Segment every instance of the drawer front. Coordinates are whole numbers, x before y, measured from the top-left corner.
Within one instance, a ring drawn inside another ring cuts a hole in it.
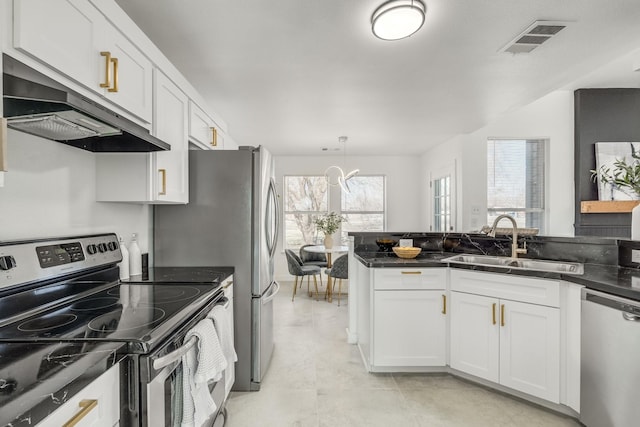
[[[60,426],[64,425],[74,418],[78,421],[76,426],[111,427],[118,424],[120,417],[120,396],[119,373],[119,365],[115,365],[65,403],[36,426]]]
[[[498,274],[473,271],[451,269],[451,290],[517,301],[554,307],[559,307],[560,297],[560,282],[555,280],[533,278],[506,274]]]
[[[447,278],[447,268],[380,268],[374,270],[374,290],[398,290],[403,289],[407,290],[420,289],[445,289]]]

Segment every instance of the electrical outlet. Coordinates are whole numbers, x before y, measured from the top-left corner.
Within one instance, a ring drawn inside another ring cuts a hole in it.
[[[632,250],[631,253],[631,261],[634,263],[639,263],[640,265],[640,250]]]

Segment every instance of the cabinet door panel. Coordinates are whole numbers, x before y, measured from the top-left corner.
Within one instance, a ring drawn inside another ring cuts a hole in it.
[[[153,193],[156,201],[163,202],[188,203],[188,151],[187,130],[188,98],[181,90],[162,73],[156,70],[154,86],[155,102],[153,123],[155,136],[171,144],[171,151],[153,153],[155,166],[151,168],[151,177],[153,185]]]
[[[212,129],[215,125],[212,119],[196,104],[190,100],[189,103],[189,137],[192,142],[202,149],[220,149],[219,144],[214,145],[214,137]]]
[[[14,0],[14,47],[34,57],[49,66],[54,68],[93,90],[99,90],[94,84],[98,82],[100,57],[95,38],[100,32],[100,27],[105,24],[103,16],[87,2],[74,0]]]
[[[446,316],[442,313],[443,291],[410,291],[374,291],[374,366],[444,366],[446,362]]]
[[[153,83],[152,79],[153,69],[152,63],[130,42],[114,28],[108,33],[110,38],[109,43],[105,42],[105,46],[108,46],[112,56],[118,59],[118,92],[106,92],[107,97],[116,104],[139,117],[149,124],[152,119],[152,91]],[[105,70],[101,68],[101,75],[104,76]]]
[[[495,310],[495,325],[494,321],[494,310],[498,309],[498,300],[493,298],[456,292],[451,292],[450,348],[450,367],[495,382],[499,381],[499,313]]]
[[[504,385],[559,404],[560,332],[559,309],[511,301],[500,300],[504,307],[505,321],[500,333],[500,383]]]

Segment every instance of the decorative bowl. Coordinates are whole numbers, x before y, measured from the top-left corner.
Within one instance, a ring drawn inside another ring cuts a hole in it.
[[[420,253],[422,249],[418,247],[393,247],[392,249],[397,256],[401,258],[409,259],[414,258]]]
[[[397,240],[389,239],[385,238],[381,238],[376,240],[376,243],[381,251],[386,252],[390,252],[392,248],[397,242]]]

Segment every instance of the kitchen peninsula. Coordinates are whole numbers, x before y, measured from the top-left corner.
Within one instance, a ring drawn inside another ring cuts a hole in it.
[[[512,248],[510,236],[490,237],[484,234],[444,233],[349,233],[352,241],[349,294],[349,341],[358,345],[365,366],[369,372],[448,372],[576,417],[580,411],[580,326],[581,292],[584,287],[640,301],[640,292],[632,285],[640,276],[638,264],[631,262],[631,250],[640,248],[639,242],[587,237],[570,238],[566,237],[526,236],[519,241],[526,241],[527,253],[522,259],[540,259],[583,264],[584,274],[539,271],[499,266],[467,265],[447,262],[447,258],[459,254],[487,255],[508,258]],[[413,245],[423,250],[415,259],[402,259],[389,252],[381,252],[376,243],[377,238],[413,239]]]

